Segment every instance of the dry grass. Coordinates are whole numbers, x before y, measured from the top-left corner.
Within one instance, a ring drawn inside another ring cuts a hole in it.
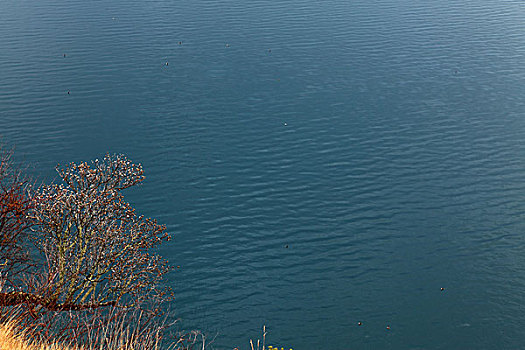
[[[196,331],[176,333],[175,340],[166,344],[162,339],[167,326],[164,322],[156,323],[151,327],[143,327],[144,318],[141,313],[131,313],[108,319],[96,319],[87,324],[82,336],[65,341],[55,341],[52,335],[45,336],[40,329],[32,329],[30,325],[19,323],[17,319],[12,317],[0,324],[0,350],[162,350],[205,350],[206,338],[203,333]]]
[[[16,330],[17,326],[10,322],[5,324],[0,324],[0,350],[79,350],[79,348],[62,345],[56,343],[52,344],[47,344],[39,343],[31,341],[31,337],[23,333]]]

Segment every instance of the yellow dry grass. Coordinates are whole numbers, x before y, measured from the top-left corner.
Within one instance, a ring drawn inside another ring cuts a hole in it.
[[[58,344],[45,344],[33,342],[28,335],[21,333],[16,332],[14,325],[10,323],[5,324],[0,324],[0,350],[78,350],[78,348],[65,346]]]

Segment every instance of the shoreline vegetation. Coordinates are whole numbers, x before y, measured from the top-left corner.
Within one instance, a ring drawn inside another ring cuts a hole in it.
[[[0,323],[0,350],[97,350],[101,349],[116,350],[137,350],[141,349],[158,350],[168,349],[168,350],[191,349],[203,349],[207,348],[204,337],[200,338],[200,342],[194,341],[195,347],[181,347],[176,344],[166,347],[161,346],[159,337],[144,339],[136,334],[129,339],[129,329],[119,328],[118,332],[108,333],[104,333],[104,340],[99,336],[87,345],[81,346],[71,343],[62,343],[50,340],[46,341],[39,341],[31,340],[33,337],[19,328],[17,324],[12,321],[8,321],[5,323]],[[251,339],[249,350],[286,350],[287,348],[281,346],[265,345],[266,327],[263,325],[263,341],[259,339],[255,342]],[[194,340],[197,340],[200,333],[196,332]],[[232,350],[241,350],[236,347]],[[145,343],[149,345],[144,346]],[[290,348],[287,350],[294,350]]]
[[[128,188],[139,185],[146,179],[141,164],[135,164],[123,155],[106,155],[103,159],[55,167],[60,182],[36,186],[12,161],[13,151],[5,151],[0,145],[0,350],[202,350],[214,348],[203,332],[197,331],[175,331],[175,322],[169,323],[168,303],[173,300],[173,292],[162,283],[163,276],[172,270],[172,266],[155,252],[159,245],[172,239],[164,226],[135,212],[134,208],[124,200],[122,192]],[[284,347],[266,346],[266,327],[263,326],[262,340],[250,341],[248,350],[284,350]]]
[[[35,185],[12,160],[13,152],[0,148],[0,349],[86,349],[111,350],[172,349],[177,350],[204,349],[206,341],[204,334],[197,331],[174,331],[174,324],[168,324],[168,304],[173,298],[173,293],[161,280],[173,267],[156,252],[159,245],[172,239],[164,227],[155,220],[138,214],[124,198],[123,193],[128,188],[140,185],[145,178],[142,166],[134,163],[123,155],[107,155],[102,159],[56,167],[59,181],[49,184]]]

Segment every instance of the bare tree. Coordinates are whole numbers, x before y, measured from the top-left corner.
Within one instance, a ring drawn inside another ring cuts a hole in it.
[[[36,310],[67,311],[94,309],[104,307],[131,307],[148,302],[169,299],[170,295],[166,289],[159,287],[160,278],[170,269],[169,264],[153,251],[158,244],[170,238],[165,229],[154,220],[137,215],[129,203],[124,201],[121,191],[141,183],[144,179],[142,166],[133,163],[124,156],[106,156],[102,161],[96,160],[90,163],[70,164],[64,168],[57,167],[58,174],[64,183],[42,186],[34,195],[35,207],[31,215],[35,227],[36,245],[46,258],[47,263],[44,269],[45,282],[33,292],[0,293],[0,305],[16,305],[25,303]]]
[[[28,231],[30,224],[27,215],[32,208],[32,202],[28,192],[29,185],[27,179],[22,176],[20,171],[14,167],[12,160],[12,151],[3,151],[0,146],[0,287],[14,287],[21,272],[29,268],[28,249],[24,246],[24,242],[27,246]]]

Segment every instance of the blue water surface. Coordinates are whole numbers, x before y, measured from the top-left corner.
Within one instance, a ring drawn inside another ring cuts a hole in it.
[[[17,159],[30,164],[32,175],[45,182],[55,178],[54,165],[100,158],[106,153],[123,153],[144,166],[147,178],[143,186],[130,192],[128,198],[140,212],[164,222],[174,237],[161,251],[179,269],[170,274],[167,281],[177,296],[171,307],[183,328],[206,330],[217,349],[248,349],[248,340],[260,336],[261,325],[267,325],[269,342],[301,350],[330,349],[520,349],[525,345],[525,7],[520,0],[435,1],[431,0],[108,0],[104,1],[56,0],[4,0],[0,2],[0,136],[3,143],[16,147]]]

